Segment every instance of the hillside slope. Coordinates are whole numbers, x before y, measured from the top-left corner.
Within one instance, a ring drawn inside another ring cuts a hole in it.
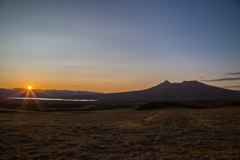
[[[171,83],[167,81],[164,82],[156,86],[143,90],[127,92],[116,93],[102,94],[98,95],[76,96],[72,96],[71,98],[97,99],[99,100],[99,101],[111,103],[112,102],[119,102],[126,103],[124,102],[138,103],[142,103],[158,101],[171,101],[194,100],[202,99],[209,100],[240,100],[240,91],[235,91],[216,87],[204,84],[197,81],[184,81],[181,83]]]

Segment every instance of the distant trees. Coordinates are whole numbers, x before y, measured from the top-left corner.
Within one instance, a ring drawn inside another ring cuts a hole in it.
[[[171,102],[165,101],[162,101],[158,102],[154,102],[148,103],[141,105],[134,110],[149,110],[160,109],[166,107],[184,107],[184,105],[178,102]]]
[[[227,106],[240,106],[240,101],[231,101],[227,103]]]

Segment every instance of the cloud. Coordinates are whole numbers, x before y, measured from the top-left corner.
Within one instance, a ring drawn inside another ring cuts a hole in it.
[[[221,88],[240,88],[240,86],[224,86]]]
[[[223,78],[217,79],[207,80],[203,80],[201,81],[208,82],[221,81],[233,81],[240,80],[240,77],[236,78]]]
[[[74,85],[74,87],[82,87],[79,85]]]
[[[225,73],[225,75],[240,75],[240,72],[228,72],[230,73]]]
[[[203,76],[199,76],[201,77],[197,77],[200,78],[205,78]]]

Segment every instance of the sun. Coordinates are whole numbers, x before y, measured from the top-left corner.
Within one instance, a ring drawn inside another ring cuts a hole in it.
[[[30,86],[27,87],[29,91],[30,90],[33,88]]]

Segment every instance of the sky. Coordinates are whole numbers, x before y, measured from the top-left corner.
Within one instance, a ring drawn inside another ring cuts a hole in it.
[[[240,90],[240,2],[236,0],[201,0],[197,1],[187,0],[80,0],[0,0],[0,88],[25,88],[31,84],[33,88],[46,89],[92,91],[108,93],[138,90],[149,88],[165,81],[176,82],[195,80],[210,85],[228,88],[234,90]]]

